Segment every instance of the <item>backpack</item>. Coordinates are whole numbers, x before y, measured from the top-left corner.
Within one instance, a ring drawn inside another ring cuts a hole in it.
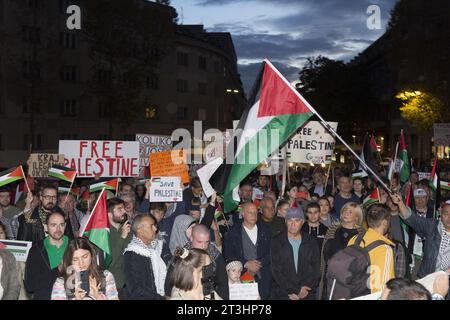
[[[366,247],[361,249],[360,245],[363,240],[365,233],[361,233],[357,238],[354,244],[339,251],[329,259],[326,276],[327,290],[327,299],[333,300],[342,299],[351,299],[360,296],[366,295],[371,293],[370,289],[368,285],[369,281],[369,273],[370,261],[369,252],[379,246],[387,243],[381,240],[375,241]],[[328,296],[332,294],[331,298]]]

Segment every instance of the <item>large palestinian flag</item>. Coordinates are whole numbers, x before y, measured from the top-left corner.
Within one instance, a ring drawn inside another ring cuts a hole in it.
[[[80,230],[80,234],[87,237],[88,239],[105,253],[105,263],[107,267],[110,265],[112,257],[111,254],[110,231],[110,226],[108,218],[108,210],[106,196],[106,191],[102,190],[92,211],[85,226]]]
[[[47,175],[67,182],[71,183],[73,182],[75,178],[77,173],[76,170],[69,168],[57,165],[53,165],[49,170]]]
[[[266,159],[295,133],[313,114],[313,109],[308,103],[290,84],[268,60],[264,60],[262,67],[249,98],[247,107],[244,111],[231,141],[237,138],[237,144],[227,150],[227,157],[225,162],[215,173],[210,180],[213,187],[218,193],[223,193],[224,199],[224,211],[229,212],[236,208],[239,202],[238,190],[240,182],[244,180],[258,165]]]
[[[20,167],[11,168],[11,169],[0,172],[0,187],[14,182],[21,179],[25,179],[24,173],[21,165]]]

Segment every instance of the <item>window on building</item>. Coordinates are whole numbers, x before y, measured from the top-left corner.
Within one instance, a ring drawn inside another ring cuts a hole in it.
[[[40,79],[41,77],[41,66],[39,62],[37,61],[30,61],[26,60],[22,62],[22,73],[24,78],[27,79]]]
[[[202,56],[200,56],[199,59],[199,69],[204,70],[208,69],[207,68],[207,65],[206,58]]]
[[[60,46],[67,49],[76,49],[77,45],[76,38],[76,33],[62,32],[60,32]]]
[[[31,113],[32,107],[32,102],[28,97],[24,96],[22,100],[22,112],[25,113]],[[37,97],[34,103],[34,112],[36,113],[40,113],[41,111],[40,107],[41,103],[41,100],[38,98]]]
[[[152,120],[160,118],[159,117],[159,107],[157,106],[148,106],[145,111],[145,115],[146,119]]]
[[[64,117],[76,117],[78,113],[77,106],[77,101],[73,99],[69,99],[65,100],[62,100],[60,106],[60,115]]]
[[[41,32],[40,28],[27,26],[22,26],[22,40],[25,42],[33,44],[39,44],[41,41]]]
[[[199,83],[198,86],[198,91],[199,95],[201,95],[206,96],[207,94],[207,84],[205,83]]]
[[[34,139],[31,139],[31,135],[29,134],[24,134],[24,142],[23,149],[25,150],[29,150],[30,148],[30,144],[32,145],[33,149],[42,149],[42,135],[40,134],[36,134],[34,135]]]
[[[76,66],[64,65],[66,66],[62,66],[60,73],[60,77],[62,81],[67,82],[76,82],[78,78],[78,67]]]
[[[146,85],[148,89],[152,89],[156,90],[159,89],[159,76],[156,74],[151,74],[151,75],[147,77],[147,85]]]
[[[188,66],[188,54],[186,53],[181,52],[177,52],[177,64],[183,66]]]
[[[187,107],[178,107],[177,111],[177,115],[176,116],[177,120],[184,120],[188,119],[188,111]]]
[[[177,79],[177,91],[183,93],[187,93],[188,91],[188,81],[186,80]]]

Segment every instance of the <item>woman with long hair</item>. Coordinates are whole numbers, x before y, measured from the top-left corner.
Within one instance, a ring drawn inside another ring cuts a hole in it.
[[[354,236],[358,234],[362,234],[364,231],[363,225],[364,221],[362,209],[360,205],[354,202],[347,202],[342,208],[340,214],[340,220],[329,228],[325,237],[323,244],[321,258],[321,282],[319,286],[320,294],[322,298],[327,295],[326,290],[325,276],[327,268],[327,263],[330,258],[339,251],[347,247],[349,240]]]
[[[331,206],[329,201],[327,197],[325,196],[319,198],[318,203],[320,207],[320,222],[326,226],[328,229],[333,223],[337,222],[331,213]]]
[[[173,288],[171,294],[171,300],[204,300],[204,297],[202,281],[202,268],[209,263],[209,257],[206,251],[199,249],[176,248],[174,256],[174,268],[170,279],[170,283]]]
[[[289,203],[289,207],[291,208],[295,207],[294,208],[298,207],[297,201],[296,197],[297,198],[298,189],[297,185],[293,184],[290,184],[286,186],[285,197],[285,201],[286,199]]]
[[[77,238],[70,241],[64,254],[61,269],[61,277],[57,278],[53,287],[51,298],[53,300],[118,300],[118,294],[115,282],[114,277],[109,271],[101,269],[97,264],[97,252],[92,243],[87,238]]]

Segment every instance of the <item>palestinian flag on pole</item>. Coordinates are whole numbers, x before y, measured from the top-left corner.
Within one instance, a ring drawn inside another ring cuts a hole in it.
[[[98,182],[93,184],[89,186],[89,192],[91,193],[100,191],[104,188],[108,190],[116,191],[116,190],[118,186],[119,180],[120,179],[116,178],[115,179]]]
[[[309,104],[266,58],[263,63],[259,74],[249,97],[248,104],[244,111],[231,140],[237,139],[237,144],[232,148],[228,148],[226,161],[213,175],[210,180],[213,187],[218,193],[222,193],[224,197],[224,212],[230,212],[238,206],[239,200],[238,190],[240,182],[244,180],[259,164],[265,160],[291,137],[313,114],[314,110]]]
[[[70,189],[69,187],[58,187],[58,193],[68,194],[70,190],[70,192],[73,196],[77,198],[80,194],[80,188],[74,188]]]
[[[56,178],[71,183],[73,182],[75,178],[77,173],[76,170],[69,168],[57,165],[54,165],[49,169],[48,176]]]
[[[112,259],[111,253],[110,232],[110,226],[108,218],[108,213],[106,195],[106,191],[103,189],[91,213],[85,226],[80,230],[80,234],[88,238],[88,239],[105,253],[105,263],[108,268],[110,264]]]
[[[18,180],[25,179],[25,178],[22,167],[18,166],[19,167],[11,168],[11,169],[0,172],[0,187],[1,187],[14,182]]]
[[[433,193],[433,199],[435,206],[435,218],[438,218],[437,217],[436,213],[440,210],[440,206],[441,186],[439,177],[438,173],[437,162],[438,159],[436,155],[434,162],[431,173],[431,178],[429,184],[430,187]]]
[[[362,149],[360,157],[371,169],[375,171],[375,162],[374,158],[373,153],[377,151],[377,146],[373,136],[366,133],[365,137],[364,138]],[[352,174],[352,178],[361,177],[366,177],[369,175],[368,174],[364,168],[360,163],[358,171]]]
[[[444,181],[440,181],[440,188],[445,190],[450,191],[450,182]]]
[[[399,155],[400,163],[399,177],[401,182],[405,184],[408,180],[410,175],[411,170],[410,159],[408,155],[406,142],[404,137],[403,130],[401,130],[400,143],[399,147],[400,149]]]
[[[380,203],[380,196],[379,189],[377,186],[372,192],[372,193],[365,198],[362,205],[363,207],[367,207],[372,204],[376,203]]]

